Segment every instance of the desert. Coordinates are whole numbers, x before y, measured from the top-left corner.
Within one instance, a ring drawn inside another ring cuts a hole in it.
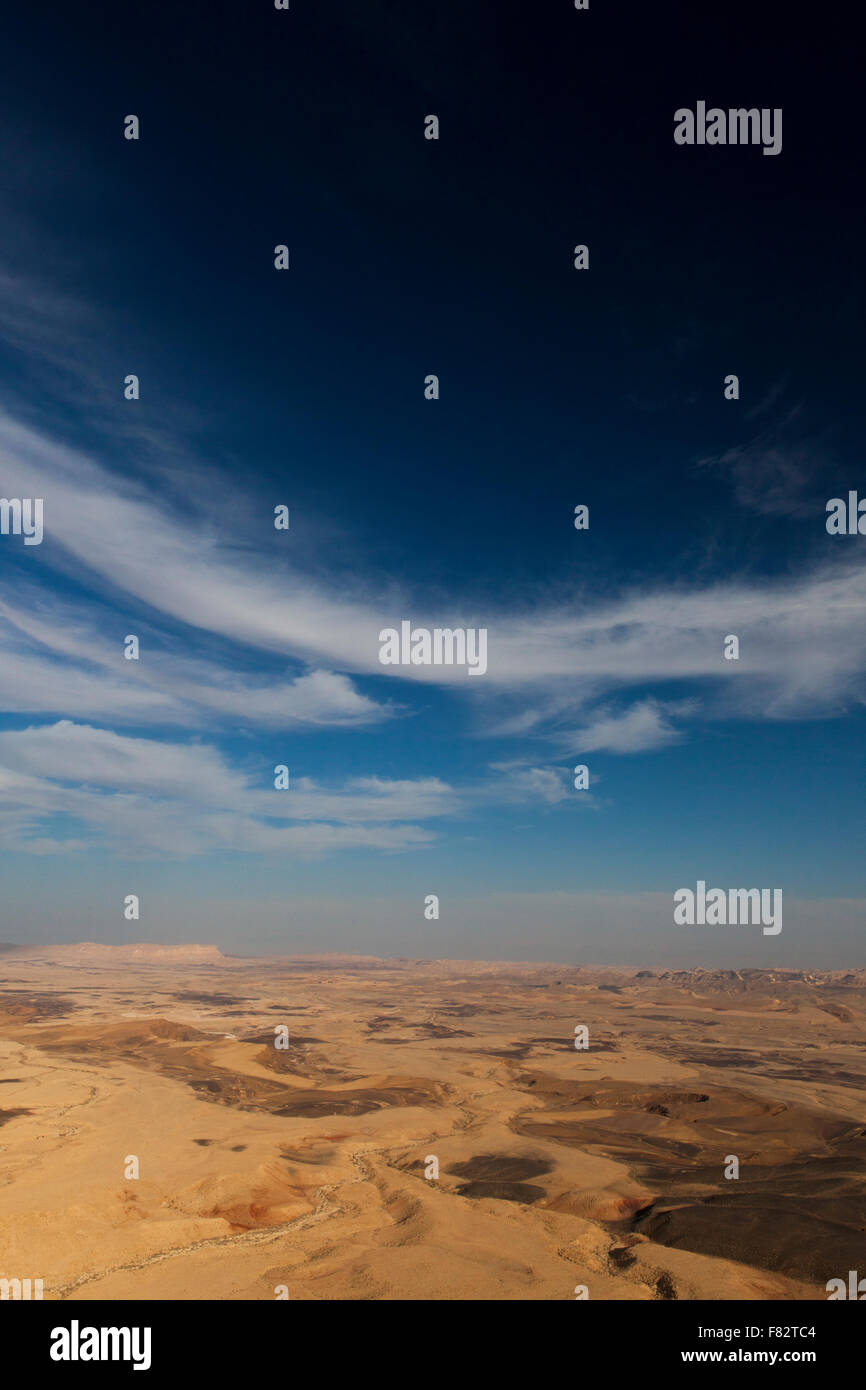
[[[392,960],[349,956],[244,958],[224,956],[217,948],[85,945],[3,949],[0,991],[0,1277],[43,1281],[44,1299],[559,1300],[827,1299],[827,1282],[863,1265],[866,1044],[862,972],[634,970],[495,962]]]

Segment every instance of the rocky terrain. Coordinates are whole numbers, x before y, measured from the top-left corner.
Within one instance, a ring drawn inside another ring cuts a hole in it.
[[[83,945],[0,949],[0,1278],[42,1278],[48,1298],[291,1299],[572,1299],[584,1287],[591,1299],[826,1299],[826,1282],[862,1265],[866,1219],[866,971],[649,971],[516,963],[395,960],[345,956],[253,959],[225,956],[214,946]]]

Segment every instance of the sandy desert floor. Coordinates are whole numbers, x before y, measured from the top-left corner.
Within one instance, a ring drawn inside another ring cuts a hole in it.
[[[826,1282],[864,1266],[866,1214],[866,972],[659,972],[495,963],[395,961],[345,957],[222,958],[216,948],[115,948],[85,945],[0,952],[0,1278],[42,1278],[45,1299],[275,1299],[283,1288],[291,1299],[574,1299],[581,1285],[592,1299],[827,1299]],[[576,1026],[589,1029],[589,1048],[574,1048]],[[288,1027],[288,1051],[274,1046],[279,1026]],[[724,1177],[732,1155],[739,1160],[739,1178]]]

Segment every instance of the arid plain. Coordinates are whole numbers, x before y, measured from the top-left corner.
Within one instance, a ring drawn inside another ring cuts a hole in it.
[[[827,1299],[826,1281],[866,1267],[866,972],[646,971],[513,963],[390,961],[359,957],[234,958],[211,947],[118,948],[88,945],[0,950],[0,1277],[42,1279],[45,1299],[573,1299],[582,1285],[591,1299]],[[575,1049],[575,1028],[588,1028],[588,1048]],[[275,1047],[279,1027],[288,1028],[288,1049]],[[724,1177],[735,1155],[740,1177]]]

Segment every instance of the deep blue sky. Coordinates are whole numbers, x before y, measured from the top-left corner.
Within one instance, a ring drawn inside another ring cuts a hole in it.
[[[866,484],[862,458],[862,220],[856,49],[841,19],[773,4],[620,4],[412,3],[294,1],[288,14],[257,3],[114,6],[99,18],[53,4],[7,19],[0,69],[0,496],[45,498],[44,543],[0,535],[0,858],[9,940],[214,939],[231,951],[338,949],[428,955],[832,966],[863,963],[866,537],[828,537],[825,502]],[[767,940],[753,930],[674,932],[667,906],[675,889],[702,878],[724,887],[783,887],[787,928]],[[377,631],[401,621],[489,628],[490,670],[482,677],[379,667]],[[675,145],[673,111],[697,103],[783,109],[783,152]],[[120,903],[130,891],[142,895],[141,922],[124,923]],[[591,792],[574,791],[568,769],[589,764]],[[291,532],[272,530],[274,504],[291,506]],[[272,790],[274,764],[290,765],[292,791]],[[141,662],[121,658],[127,632],[142,637]],[[440,923],[423,921],[425,894],[441,895]],[[142,400],[122,400],[126,373],[140,375]],[[721,659],[727,633],[740,634],[740,662]],[[574,244],[590,246],[590,271],[573,270]],[[274,271],[275,244],[290,245],[291,270]],[[122,138],[127,113],[141,118],[140,141]],[[426,374],[440,375],[441,400],[424,400]],[[440,116],[439,142],[422,138],[426,114]],[[590,506],[589,532],[571,525],[579,502]],[[723,399],[726,374],[739,375],[740,400]]]

